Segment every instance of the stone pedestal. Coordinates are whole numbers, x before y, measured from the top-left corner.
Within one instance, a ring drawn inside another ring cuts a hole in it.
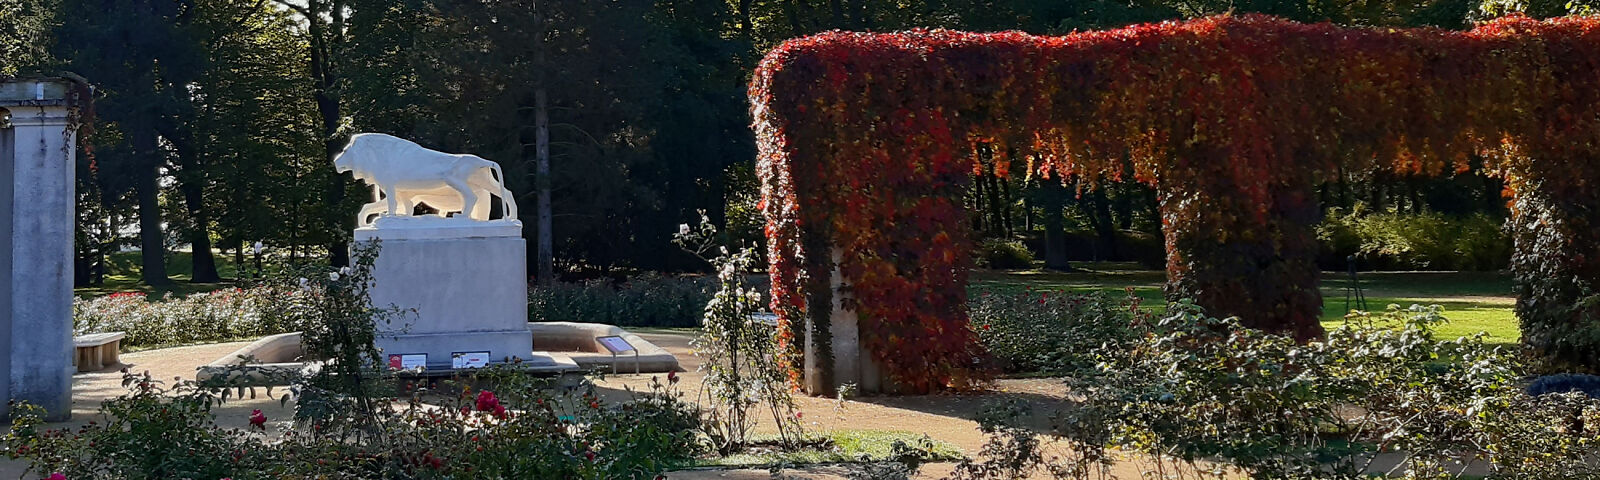
[[[374,266],[370,299],[376,307],[394,306],[405,310],[388,324],[380,324],[377,345],[385,355],[427,353],[429,370],[450,369],[452,352],[489,352],[494,363],[513,357],[529,359],[532,354],[532,337],[527,325],[527,294],[526,249],[521,223],[515,220],[476,221],[463,218],[411,217],[381,217],[373,226],[355,229],[356,242],[381,239],[381,248]]]
[[[9,121],[0,121],[0,214],[0,372],[6,372],[8,381],[0,382],[0,419],[10,415],[5,401],[24,401],[44,408],[51,422],[70,418],[74,346],[72,340],[72,305],[75,190],[75,135],[68,118],[71,110],[67,81],[42,79],[0,83],[0,117],[9,117]]]

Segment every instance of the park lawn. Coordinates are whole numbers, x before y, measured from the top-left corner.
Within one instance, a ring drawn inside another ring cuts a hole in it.
[[[1370,311],[1383,312],[1392,303],[1404,308],[1412,304],[1441,305],[1450,323],[1440,327],[1438,332],[1441,338],[1452,338],[1485,332],[1490,343],[1516,343],[1520,337],[1514,310],[1511,279],[1508,275],[1492,272],[1363,272],[1358,275]],[[1165,272],[1144,269],[1130,263],[1086,263],[1073,265],[1080,271],[1069,272],[977,270],[972,273],[970,290],[1012,292],[1028,289],[1085,293],[1098,291],[1121,297],[1128,288],[1140,298],[1145,309],[1161,309],[1166,304],[1161,287],[1165,281]],[[1347,274],[1325,271],[1321,288],[1324,299],[1324,309],[1321,321],[1325,328],[1335,328],[1343,323],[1346,312],[1345,289],[1349,282]]]
[[[143,283],[140,278],[141,251],[127,251],[112,254],[108,261],[108,272],[102,285],[93,287],[81,287],[74,290],[75,295],[81,298],[92,298],[120,292],[142,292],[156,298],[169,293],[178,296],[185,296],[193,293],[206,292],[233,286],[231,279],[237,278],[237,270],[232,257],[218,253],[214,255],[220,276],[224,279],[222,283],[191,283],[192,255],[190,251],[180,251],[169,254],[166,260],[166,270],[173,283],[162,287],[152,287]]]
[[[1440,337],[1451,338],[1486,332],[1491,343],[1515,343],[1520,337],[1513,309],[1512,284],[1508,275],[1492,272],[1363,272],[1359,279],[1370,311],[1381,312],[1391,303],[1404,307],[1414,304],[1440,304],[1451,322],[1439,328]],[[1164,271],[1143,269],[1135,263],[1075,263],[1076,272],[1055,272],[1036,270],[975,270],[971,277],[971,290],[1008,292],[1029,289],[1082,293],[1101,291],[1114,296],[1122,296],[1129,287],[1147,309],[1160,309],[1166,305],[1162,290],[1165,279]],[[238,271],[231,256],[218,254],[216,258],[223,283],[189,283],[192,258],[189,252],[176,252],[168,256],[167,267],[173,283],[167,287],[154,288],[139,282],[139,252],[118,252],[111,257],[111,270],[102,286],[75,289],[77,296],[87,298],[128,291],[136,291],[158,296],[170,293],[180,296],[232,286]],[[1346,310],[1344,289],[1350,282],[1343,273],[1325,272],[1322,290],[1325,305],[1321,321],[1326,328],[1332,329],[1343,323]]]

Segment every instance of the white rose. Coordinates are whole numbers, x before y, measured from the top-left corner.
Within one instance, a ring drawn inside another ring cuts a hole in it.
[[[340,277],[339,273],[335,272],[331,272],[330,274],[329,272],[329,280],[332,281],[338,281]]]

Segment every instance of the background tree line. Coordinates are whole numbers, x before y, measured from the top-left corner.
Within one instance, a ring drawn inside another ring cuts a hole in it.
[[[98,87],[97,123],[79,158],[79,281],[93,281],[111,252],[135,246],[142,251],[141,278],[152,285],[170,282],[163,259],[182,244],[194,252],[189,279],[207,283],[219,280],[213,250],[246,263],[258,241],[276,255],[343,262],[354,212],[371,196],[366,187],[334,173],[329,159],[353,132],[388,132],[443,151],[472,152],[501,163],[522,210],[529,240],[539,235],[535,214],[541,190],[548,191],[553,271],[567,277],[700,268],[698,262],[673,248],[668,236],[702,209],[744,241],[760,241],[753,141],[745,97],[748,75],[767,49],[786,39],[832,29],[884,31],[923,27],[1058,33],[1229,12],[1262,12],[1301,21],[1330,21],[1352,25],[1464,27],[1481,16],[1519,9],[1546,16],[1586,11],[1584,2],[1478,0],[1117,0],[615,0],[0,0],[0,75],[72,71]],[[1068,268],[1069,239],[1084,239],[1094,259],[1132,259],[1140,237],[1159,238],[1154,192],[1129,183],[1085,191],[1053,181],[990,175],[975,177],[968,199],[975,231],[990,239],[1029,239],[1053,268]],[[1499,185],[1470,171],[1456,178],[1420,179],[1385,173],[1352,172],[1322,190],[1328,208],[1500,214]]]

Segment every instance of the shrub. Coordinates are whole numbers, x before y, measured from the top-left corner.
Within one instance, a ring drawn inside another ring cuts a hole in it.
[[[353,436],[327,429],[297,428],[269,434],[264,415],[250,422],[252,431],[218,427],[212,409],[222,403],[221,390],[205,389],[184,381],[169,390],[147,375],[127,375],[130,393],[103,403],[100,412],[105,420],[70,430],[46,430],[37,408],[20,408],[4,444],[10,457],[28,459],[32,473],[59,472],[72,479],[232,478],[237,479],[303,478],[578,478],[585,479],[652,478],[698,453],[696,412],[671,385],[659,384],[616,405],[601,402],[590,383],[585,389],[551,389],[541,380],[507,369],[490,369],[473,380],[494,380],[498,391],[467,388],[447,381],[436,391],[424,387],[391,408],[379,409],[367,435]]]
[[[1463,470],[1446,466],[1479,460],[1492,478],[1576,478],[1600,473],[1591,461],[1600,450],[1592,423],[1600,420],[1600,402],[1572,392],[1531,397],[1515,386],[1521,364],[1510,353],[1483,344],[1483,335],[1445,341],[1433,338],[1434,328],[1445,320],[1438,307],[1391,308],[1379,317],[1359,316],[1329,334],[1326,340],[1301,344],[1288,337],[1240,328],[1235,320],[1206,317],[1191,305],[1181,303],[1126,350],[1101,350],[1097,373],[1068,380],[1084,396],[1058,418],[1056,430],[1075,454],[1064,464],[1039,465],[1087,479],[1108,456],[1107,446],[1149,454],[1161,472],[1217,472],[1212,462],[1228,463],[1254,478],[1367,478],[1380,454],[1398,463],[1391,472],[1411,478],[1462,478]]]
[[[996,269],[1015,269],[1032,268],[1034,259],[1033,254],[1020,240],[986,239],[978,243],[975,258],[977,266]]]
[[[283,313],[288,306],[303,300],[303,292],[295,289],[263,286],[246,289],[231,288],[179,297],[168,294],[157,301],[150,301],[145,294],[134,292],[118,293],[103,297],[74,300],[74,333],[78,335],[101,332],[120,331],[127,332],[121,344],[130,347],[215,342],[257,337],[291,331]]]
[[[1057,292],[1027,290],[1022,292],[980,292],[969,301],[970,316],[980,342],[1006,372],[1034,372],[1054,374],[1067,374],[1093,366],[1096,360],[1093,353],[1099,349],[1120,350],[1135,339],[1135,324],[1146,320],[1147,315],[1138,311],[1139,297],[1130,294],[1125,302],[1113,301],[1102,293],[1079,295]]]
[[[757,249],[749,247],[731,249],[720,244],[716,226],[702,213],[696,229],[684,224],[673,238],[674,244],[712,265],[717,270],[715,295],[704,307],[705,324],[699,336],[692,341],[694,353],[703,360],[700,370],[706,375],[699,399],[704,417],[703,430],[719,453],[726,454],[747,448],[752,443],[750,434],[759,416],[770,414],[778,431],[778,443],[786,449],[797,449],[805,437],[791,393],[787,368],[782,368],[775,331],[752,317],[765,308],[760,291],[752,286],[745,273],[761,262]]]
[[[1346,268],[1345,258],[1350,255],[1359,255],[1363,268],[1421,270],[1497,270],[1506,268],[1509,264],[1512,248],[1510,237],[1503,232],[1502,221],[1483,213],[1457,217],[1434,213],[1413,214],[1395,213],[1363,214],[1359,212],[1344,214],[1334,210],[1316,230],[1323,249],[1321,263],[1324,268],[1339,270]]]
[[[601,323],[624,326],[667,327],[696,327],[700,325],[705,306],[710,300],[715,286],[710,279],[695,277],[670,277],[648,272],[615,286],[604,280],[575,283],[561,282],[548,286],[536,286],[529,289],[529,321],[559,321]]]

